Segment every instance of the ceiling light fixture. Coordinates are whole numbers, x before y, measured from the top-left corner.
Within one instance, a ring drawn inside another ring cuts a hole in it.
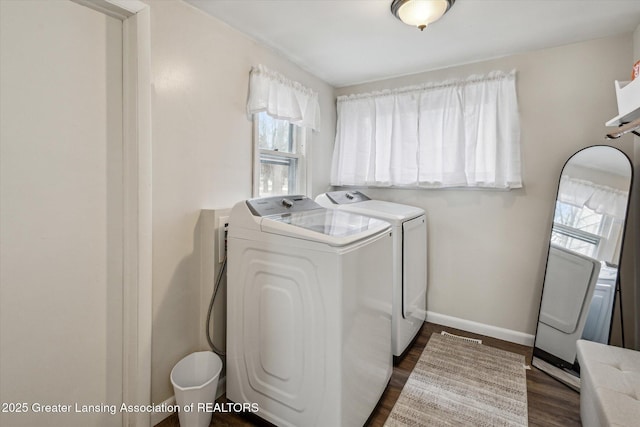
[[[442,17],[452,6],[456,0],[393,0],[391,7],[392,14],[403,22],[409,25],[418,27],[421,31],[429,25]]]

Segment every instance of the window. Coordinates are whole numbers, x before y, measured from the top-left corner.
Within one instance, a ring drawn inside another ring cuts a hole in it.
[[[587,180],[573,177],[564,172],[561,177],[553,223],[552,236],[552,243],[581,254],[603,261],[614,263],[618,262],[621,250],[628,195],[628,191],[597,184]],[[579,168],[571,172],[580,173]]]
[[[597,213],[585,206],[580,207],[557,201],[556,206],[551,242],[557,245],[581,254],[594,258],[600,259],[601,255],[602,243],[607,241],[607,237],[611,234],[611,230],[613,222],[612,218],[602,214]]]
[[[493,72],[485,76],[472,76],[465,80],[453,80],[369,93],[338,96],[337,101],[337,124],[330,184],[337,186],[357,186],[423,188],[469,187],[509,189],[522,187],[521,172],[520,131],[516,92],[515,73]]]
[[[249,98],[247,102],[247,112],[253,117],[254,127],[254,148],[253,193],[254,197],[262,197],[292,194],[310,194],[310,181],[309,154],[306,150],[306,142],[311,140],[309,133],[313,130],[318,131],[320,124],[320,110],[317,93],[298,82],[290,80],[281,74],[259,65],[252,68],[249,79]]]
[[[305,153],[306,130],[283,120],[276,119],[263,112],[254,115],[254,140],[255,144],[254,181],[254,197],[263,197],[292,194],[308,194],[307,183],[308,168]]]

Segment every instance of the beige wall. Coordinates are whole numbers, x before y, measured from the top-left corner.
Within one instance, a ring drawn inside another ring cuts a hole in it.
[[[292,64],[273,51],[242,35],[228,26],[181,1],[149,0],[151,8],[151,47],[153,98],[153,331],[152,358],[152,402],[161,402],[173,395],[169,377],[173,365],[182,357],[201,348],[200,301],[199,218],[201,209],[227,208],[241,200],[251,197],[252,173],[252,122],[246,118],[246,105],[250,66],[261,63],[319,92],[322,115],[321,131],[313,134],[312,149],[314,192],[320,192],[328,187],[331,150],[335,129],[335,112],[333,88]]]
[[[84,425],[119,426],[123,418],[104,412],[79,414],[71,412],[53,414],[39,411],[37,404],[50,404],[57,408],[67,405],[119,404],[123,398],[123,243],[123,180],[122,37],[122,22],[76,3],[56,1],[4,1],[0,2],[0,238],[0,403],[0,425],[13,427],[43,425],[55,427]],[[21,404],[17,410],[3,405]]]
[[[338,89],[336,95],[357,93],[487,73],[492,70],[517,70],[517,88],[520,113],[524,188],[507,192],[474,190],[409,190],[369,189],[365,192],[374,197],[422,207],[427,211],[429,231],[428,278],[428,311],[526,334],[534,334],[540,301],[552,214],[559,176],[563,164],[575,151],[586,146],[604,143],[605,122],[617,114],[613,81],[624,79],[629,73],[629,57],[632,47],[631,33],[623,36],[586,42],[483,62]],[[613,143],[629,154],[633,152],[631,137]]]

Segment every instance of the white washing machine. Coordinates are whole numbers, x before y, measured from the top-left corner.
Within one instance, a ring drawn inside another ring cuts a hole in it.
[[[248,200],[236,204],[230,214],[228,241],[227,338],[227,397],[234,402],[258,403],[257,415],[279,426],[363,426],[386,387],[392,373],[391,327],[392,232],[387,222],[364,216],[326,209],[303,195]]]
[[[426,318],[427,264],[427,228],[425,210],[416,207],[371,199],[359,191],[337,191],[320,194],[315,201],[325,207],[347,211],[385,220],[391,224],[393,229],[393,305],[392,328],[392,348],[394,356],[400,356],[406,349],[416,335]]]

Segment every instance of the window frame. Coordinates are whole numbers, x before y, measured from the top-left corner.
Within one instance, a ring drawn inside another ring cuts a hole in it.
[[[552,225],[552,235],[556,233],[563,236],[581,241],[587,244],[593,245],[594,249],[593,254],[588,256],[597,259],[611,262],[616,258],[616,254],[619,254],[620,248],[618,243],[621,231],[620,221],[607,214],[600,213],[601,218],[598,224],[598,229],[595,233],[582,230],[573,226],[554,221]],[[557,201],[556,208],[556,212],[558,208],[557,204],[561,204],[572,205],[569,203]],[[592,211],[594,214],[599,212]],[[578,251],[574,252],[583,253]]]
[[[253,160],[252,183],[252,194],[254,198],[261,197],[260,192],[260,181],[262,160],[263,156],[271,159],[273,163],[289,163],[293,161],[295,164],[295,169],[289,171],[289,182],[293,182],[294,184],[287,195],[296,195],[300,194],[309,196],[311,193],[311,183],[310,150],[307,150],[307,142],[309,138],[309,129],[305,128],[289,123],[290,129],[290,146],[295,147],[294,152],[287,152],[276,150],[261,149],[259,146],[259,121],[263,114],[267,115],[266,112],[253,114]]]
[[[552,234],[556,233],[567,238],[576,239],[586,244],[593,245],[594,249],[592,255],[586,255],[598,259],[601,248],[602,236],[588,232],[566,225],[554,222],[552,228]],[[575,250],[568,248],[566,249],[576,252]]]

